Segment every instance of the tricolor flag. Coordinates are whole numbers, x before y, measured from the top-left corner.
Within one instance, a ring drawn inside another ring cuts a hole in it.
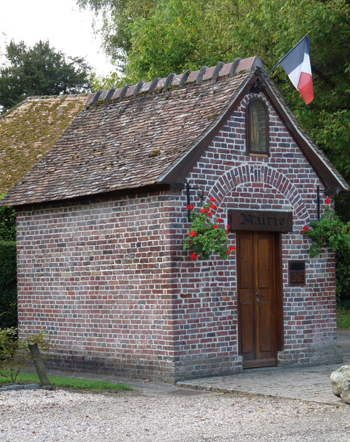
[[[311,66],[309,52],[310,48],[309,43],[309,38],[306,36],[296,44],[282,59],[278,64],[284,69],[293,84],[300,94],[306,104],[309,104],[314,98],[313,90]]]

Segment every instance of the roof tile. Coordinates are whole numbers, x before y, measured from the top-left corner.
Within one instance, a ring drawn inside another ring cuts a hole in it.
[[[238,59],[221,67],[221,63],[211,68],[204,67],[199,71],[179,75],[171,74],[166,78],[158,79],[149,82],[117,89],[108,105],[103,103],[104,91],[95,94],[93,100],[99,100],[99,105],[87,106],[77,117],[45,157],[6,195],[1,204],[18,205],[44,202],[104,193],[116,190],[136,188],[157,183],[170,173],[186,156],[218,123],[228,110],[244,86],[255,73],[256,66],[262,66],[257,56],[244,60]],[[299,125],[272,82],[268,83],[296,128],[302,133],[313,152],[332,170],[344,189],[349,189],[348,185]],[[166,92],[160,93],[170,84],[177,87],[168,88]],[[235,67],[237,74],[232,77]],[[91,102],[91,94],[87,102]]]
[[[5,193],[19,181],[52,147],[83,107],[87,99],[87,95],[72,95],[68,96],[30,97],[0,118],[0,194]],[[87,100],[91,102],[94,94],[90,94]]]
[[[55,200],[105,192],[112,190],[138,187],[156,183],[159,176],[174,162],[190,150],[198,138],[213,125],[242,82],[249,75],[246,73],[232,78],[223,79],[214,85],[209,82],[184,88],[171,89],[166,93],[142,95],[92,107],[81,112],[54,147],[19,183],[14,191],[6,197],[13,205]]]

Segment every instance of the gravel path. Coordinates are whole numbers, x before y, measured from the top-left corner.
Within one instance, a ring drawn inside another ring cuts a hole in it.
[[[44,442],[59,441],[109,442],[122,441],[183,442],[220,441],[293,441],[310,442],[350,441],[350,408],[286,399],[278,399],[262,397],[206,394],[186,397],[180,396],[175,397],[145,396],[138,393],[124,394],[98,394],[69,392],[64,390],[50,391],[23,391],[1,392],[0,397],[0,442],[40,441]]]

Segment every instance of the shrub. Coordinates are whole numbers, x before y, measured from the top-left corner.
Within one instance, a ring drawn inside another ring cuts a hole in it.
[[[17,327],[17,282],[16,253],[16,242],[6,242],[0,241],[0,320],[0,328]]]
[[[11,207],[0,207],[0,293],[0,328],[17,327],[17,303],[16,250],[16,231],[15,210]],[[0,199],[4,196],[2,195]]]
[[[19,372],[25,367],[26,363],[31,357],[28,346],[35,344],[40,345],[43,355],[46,356],[51,346],[49,336],[45,331],[41,331],[40,333],[23,338],[18,338],[17,329],[12,327],[0,330],[0,374],[13,382],[16,382]]]
[[[0,207],[0,240],[5,241],[16,241],[16,225],[15,210],[11,207]],[[3,197],[1,195],[0,199]]]

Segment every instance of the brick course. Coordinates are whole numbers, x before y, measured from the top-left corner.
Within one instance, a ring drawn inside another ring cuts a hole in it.
[[[191,261],[189,252],[181,249],[188,227],[185,190],[159,192],[101,199],[96,197],[83,203],[64,203],[18,210],[18,266],[19,316],[21,333],[48,329],[56,346],[50,362],[70,368],[103,370],[156,379],[172,380],[238,371],[242,369],[242,359],[238,352],[238,315],[235,255],[224,261],[214,255],[207,261]],[[203,187],[206,197],[213,196],[217,201],[217,214],[226,222],[228,208],[293,211],[294,232],[282,235],[284,349],[279,355],[278,364],[308,364],[327,361],[333,357],[336,338],[335,307],[335,279],[334,254],[325,249],[319,257],[310,260],[308,253],[309,240],[301,235],[301,227],[317,218],[316,187],[323,185],[268,102],[270,117],[270,156],[266,158],[245,155],[245,108],[252,95],[248,95],[242,102],[210,144],[188,177],[192,186]],[[287,265],[290,259],[306,260],[306,287],[292,287],[288,285]],[[235,232],[229,233],[230,245],[235,245]],[[198,206],[198,199],[192,195],[193,202]]]

